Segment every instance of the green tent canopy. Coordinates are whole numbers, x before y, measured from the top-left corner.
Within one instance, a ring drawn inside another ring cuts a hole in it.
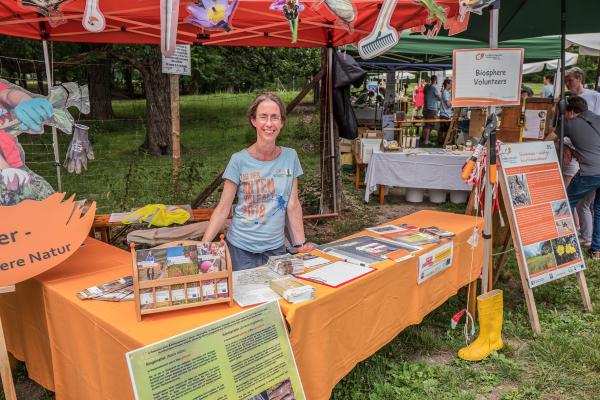
[[[408,31],[404,31],[397,45],[386,53],[368,61],[377,62],[383,62],[443,64],[448,64],[452,62],[452,53],[454,49],[487,48],[487,43],[481,41],[456,37],[440,36],[431,39],[427,39],[420,34],[412,34]],[[526,62],[555,59],[560,58],[560,36],[546,36],[531,38],[510,40],[499,42],[499,47],[508,48],[512,47],[525,49],[524,57]],[[347,46],[346,51],[360,61],[357,48],[353,46]]]

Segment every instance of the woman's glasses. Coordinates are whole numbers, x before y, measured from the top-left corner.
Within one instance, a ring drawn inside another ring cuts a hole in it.
[[[261,122],[265,123],[270,120],[273,123],[277,123],[281,121],[281,116],[277,115],[272,115],[269,117],[268,115],[264,114],[260,114],[255,118]]]

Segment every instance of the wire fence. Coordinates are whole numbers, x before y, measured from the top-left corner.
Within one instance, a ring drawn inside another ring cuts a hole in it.
[[[221,93],[211,95],[183,96],[180,102],[182,155],[178,191],[173,182],[171,156],[152,156],[139,151],[146,135],[145,100],[113,101],[116,118],[108,120],[87,120],[84,115],[74,115],[79,123],[90,126],[89,136],[95,155],[95,160],[89,161],[87,170],[79,175],[70,173],[61,165],[63,191],[97,203],[99,213],[123,210],[150,203],[179,204],[188,204],[212,182],[224,169],[231,155],[252,143],[256,136],[245,116],[247,107],[254,95]],[[279,144],[297,149],[306,175],[302,183],[304,201],[309,208],[318,208],[318,195],[314,188],[318,187],[319,153],[319,123],[312,103],[309,98],[288,119],[279,139]],[[52,146],[52,137],[48,129],[44,135],[21,134],[19,140],[25,152],[26,163],[33,171],[47,180],[53,187],[57,188],[56,166]],[[71,137],[59,132],[58,136],[60,160],[64,161]],[[297,92],[279,92],[285,102],[293,99]],[[216,192],[203,206],[214,205],[219,196]]]

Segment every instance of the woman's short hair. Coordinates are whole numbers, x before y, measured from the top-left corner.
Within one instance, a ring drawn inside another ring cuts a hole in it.
[[[281,122],[284,123],[286,119],[286,108],[282,100],[275,94],[271,92],[258,93],[251,103],[248,108],[247,114],[249,122],[252,124],[252,119],[256,119],[256,112],[258,107],[262,102],[267,101],[271,101],[275,102],[278,106],[280,111],[281,118]]]

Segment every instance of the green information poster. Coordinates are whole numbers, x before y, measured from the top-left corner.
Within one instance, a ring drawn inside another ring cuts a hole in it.
[[[271,302],[204,326],[127,353],[127,360],[136,399],[170,400],[179,399],[250,400],[305,400],[304,393],[278,303]]]

